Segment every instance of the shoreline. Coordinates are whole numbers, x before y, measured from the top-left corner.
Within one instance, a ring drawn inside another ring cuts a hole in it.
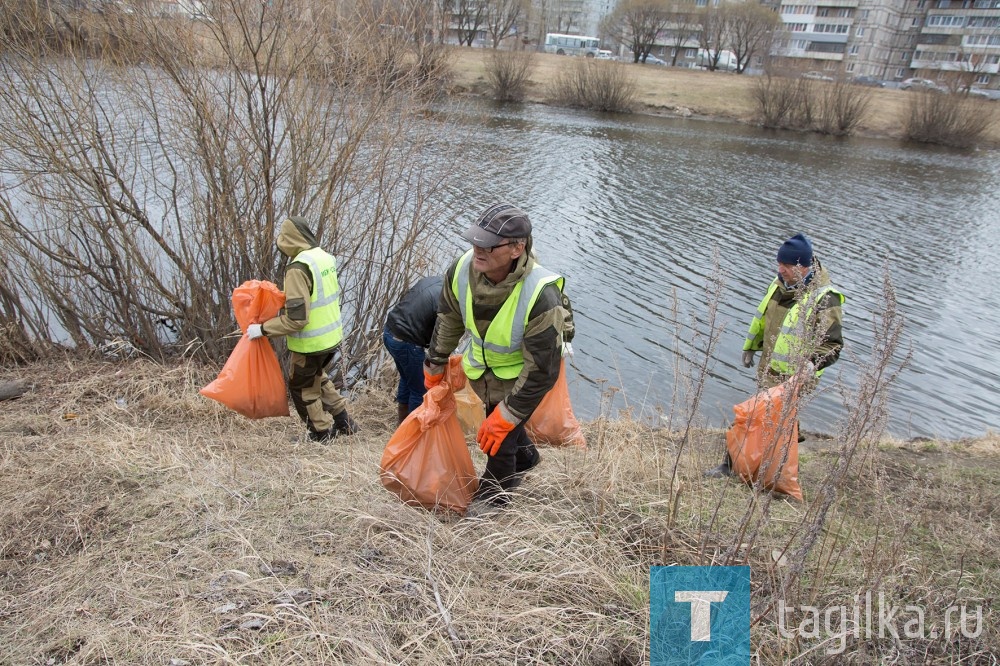
[[[736,124],[760,128],[750,95],[756,76],[649,65],[623,64],[635,78],[638,92],[632,114],[685,120],[689,119]],[[863,123],[850,135],[835,138],[856,138],[886,140],[917,146],[944,148],[969,152],[1000,149],[1000,102],[993,103],[994,123],[981,142],[975,148],[963,149],[907,141],[903,136],[901,120],[912,94],[907,91],[885,88],[866,88],[872,95],[870,108]],[[485,58],[491,50],[454,47],[452,79],[447,91],[448,96],[466,96],[489,100]],[[556,108],[567,108],[553,102],[547,91],[563,65],[574,60],[569,57],[538,52],[523,104],[539,104]],[[780,131],[825,136],[819,132],[791,129],[775,129]]]

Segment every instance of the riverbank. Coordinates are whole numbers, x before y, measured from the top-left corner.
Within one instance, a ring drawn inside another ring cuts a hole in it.
[[[627,70],[636,77],[639,107],[637,112],[672,117],[694,117],[746,124],[756,124],[752,91],[757,77],[727,73],[647,65],[626,64]],[[892,139],[902,139],[902,123],[913,93],[896,89],[866,88],[873,95],[869,111],[856,133],[861,136]],[[484,96],[488,94],[485,62],[490,50],[456,46],[453,57],[452,93]],[[572,58],[550,54],[538,53],[526,102],[551,104],[550,86],[560,68],[573,62]],[[1000,148],[1000,122],[995,121],[984,145],[993,148]],[[1000,102],[993,102],[990,107],[996,116],[1000,115]]]
[[[524,663],[640,664],[648,653],[648,567],[677,564],[750,564],[752,571],[754,663],[781,664],[809,651],[818,658],[838,644],[793,628],[790,638],[779,635],[773,604],[783,588],[785,606],[835,607],[869,591],[889,603],[924,609],[923,637],[902,634],[912,612],[897,615],[898,637],[847,637],[839,663],[988,663],[1000,650],[995,602],[999,592],[996,514],[1000,508],[1000,440],[994,435],[961,442],[883,442],[858,450],[850,476],[835,490],[825,480],[841,459],[842,443],[827,439],[805,442],[799,461],[804,503],[773,500],[734,481],[704,479],[701,470],[716,463],[724,445],[722,431],[669,432],[623,418],[583,423],[588,450],[543,449],[543,462],[526,480],[510,509],[485,519],[461,519],[403,506],[380,486],[377,469],[382,450],[395,426],[390,384],[352,396],[351,411],[363,429],[360,435],[322,446],[306,441],[295,417],[250,421],[197,394],[216,372],[193,364],[107,363],[69,359],[0,371],[0,381],[28,379],[33,390],[3,405],[0,504],[0,664],[109,664],[486,664]],[[946,609],[959,604],[983,611],[979,633],[959,631],[957,614],[945,639],[942,624]],[[812,538],[801,576],[794,573],[797,551]],[[470,445],[477,471],[485,458]]]

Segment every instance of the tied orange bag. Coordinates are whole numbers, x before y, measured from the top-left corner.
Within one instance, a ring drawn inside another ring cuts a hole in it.
[[[284,294],[272,282],[252,280],[244,283],[235,289],[232,296],[232,302],[237,322],[244,333],[216,379],[200,390],[201,394],[225,405],[231,409],[251,419],[289,415],[288,402],[283,374],[275,352],[269,340],[264,336],[251,341],[245,334],[250,324],[263,322],[277,315],[285,300]]]
[[[482,423],[485,419],[485,405],[466,380],[463,386],[454,390],[454,394],[456,406],[456,415],[465,435],[475,437]],[[462,355],[454,354],[449,359],[449,364],[454,363],[461,364]]]
[[[798,480],[798,431],[796,397],[796,389],[789,380],[768,390],[759,392],[744,402],[734,406],[735,421],[726,434],[728,451],[734,471],[748,483],[760,483],[763,488],[783,493],[800,501],[804,498]]]
[[[555,384],[542,400],[525,425],[526,432],[533,441],[555,447],[572,446],[586,448],[586,441],[579,424],[574,414],[570,400],[566,376],[565,359],[562,359],[558,378]]]
[[[446,377],[439,385],[428,390],[421,405],[408,415],[387,443],[380,464],[380,480],[385,488],[398,496],[404,503],[419,505],[430,510],[445,508],[464,515],[478,486],[478,478],[475,473],[472,460],[456,415],[453,389],[464,387],[465,379],[459,356],[450,360]]]

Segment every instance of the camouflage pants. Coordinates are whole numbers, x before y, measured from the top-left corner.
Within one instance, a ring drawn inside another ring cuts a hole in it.
[[[333,417],[346,410],[347,400],[340,394],[329,375],[337,350],[326,353],[306,355],[290,351],[290,362],[291,368],[288,380],[289,393],[296,411],[310,431],[317,432],[328,430],[334,425]]]

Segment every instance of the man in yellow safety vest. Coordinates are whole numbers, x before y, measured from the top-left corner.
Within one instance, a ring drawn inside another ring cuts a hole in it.
[[[328,376],[343,336],[335,258],[319,247],[304,218],[292,215],[281,224],[276,246],[289,260],[285,268],[283,288],[286,298],[284,308],[277,316],[262,323],[249,326],[247,333],[249,338],[286,336],[290,357],[288,388],[295,409],[307,426],[309,439],[323,442],[341,435],[351,435],[358,431],[358,427],[348,414],[346,401]]]
[[[801,378],[807,390],[813,388],[826,368],[837,361],[843,346],[842,323],[842,306],[845,296],[832,286],[829,275],[813,252],[811,241],[801,233],[784,241],[777,254],[777,276],[773,279],[752,320],[743,345],[742,364],[748,368],[754,366],[756,353],[762,352],[757,374],[758,385],[763,388],[771,388],[794,377]],[[706,476],[721,477],[731,473],[728,454],[721,465],[705,472]]]
[[[504,506],[510,501],[509,492],[519,484],[525,472],[539,464],[540,454],[526,434],[524,424],[558,378],[564,343],[569,343],[573,336],[572,313],[569,300],[563,293],[564,278],[538,265],[532,250],[532,227],[526,212],[510,204],[502,203],[488,207],[462,236],[472,244],[472,249],[453,262],[447,271],[438,309],[438,316],[425,360],[425,383],[429,389],[442,380],[449,355],[456,349],[464,333],[469,333],[470,343],[463,353],[463,368],[474,390],[484,402],[487,416],[476,437],[487,461],[475,499],[483,506]]]

